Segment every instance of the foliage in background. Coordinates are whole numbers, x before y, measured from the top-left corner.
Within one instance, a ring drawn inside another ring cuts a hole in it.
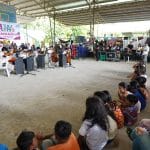
[[[55,28],[56,41],[58,41],[59,38],[64,40],[68,40],[72,37],[74,40],[76,36],[81,36],[79,35],[86,36],[89,31],[89,27],[87,26],[75,26],[69,27],[71,26],[66,26],[56,21]],[[33,22],[29,24],[28,25],[28,29],[37,30],[43,31],[45,34],[45,39],[42,40],[46,43],[50,43],[52,41],[51,32],[53,37],[54,36],[54,22],[52,18],[51,21],[51,30],[50,27],[50,22],[48,17],[44,17],[42,18],[38,18]]]

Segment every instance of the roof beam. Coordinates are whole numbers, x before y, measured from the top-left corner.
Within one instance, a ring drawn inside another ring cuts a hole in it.
[[[32,1],[30,0],[26,0],[24,1],[20,1],[22,2],[13,3],[16,1],[12,2],[11,1],[11,5],[15,6],[24,4]]]
[[[57,20],[62,22],[65,24],[86,24],[90,22],[91,22],[91,18],[94,16],[94,18],[95,18],[93,22],[95,23],[100,22],[106,23],[110,22],[129,20],[135,20],[137,19],[142,20],[142,17],[148,19],[148,15],[150,19],[150,0],[134,0],[136,1],[117,3],[105,5],[109,2],[118,1],[116,0],[95,0],[95,5],[92,0],[14,0],[10,3],[14,6],[19,10],[20,14],[26,14],[26,16],[34,17],[47,16],[53,16],[55,11]],[[93,9],[94,11],[94,15],[93,14]],[[82,2],[80,3],[77,2]],[[105,4],[103,5],[100,4]]]
[[[150,11],[150,6],[146,7],[148,8],[140,9],[135,9],[137,8],[133,9],[128,9],[130,10],[125,9],[123,10],[122,8],[122,11],[112,10],[113,11],[108,11],[102,12],[104,11],[97,11],[95,15],[101,14],[101,16],[110,15],[117,15],[124,14],[125,15],[133,13],[141,13],[145,12],[149,13]],[[55,17],[60,18],[64,18],[65,17],[70,18],[84,16],[89,16],[88,12],[84,12],[80,13],[81,12],[77,13],[74,15],[75,14],[58,15]]]
[[[48,14],[50,13],[41,5],[42,4],[36,1],[38,0],[32,0],[43,9],[44,9],[44,11]]]
[[[105,18],[108,22],[110,19],[114,20],[119,19],[123,20],[125,17],[127,20],[128,16],[122,15],[120,17],[116,16],[104,16],[104,20]],[[76,22],[81,21],[85,21],[85,20],[89,21],[88,17],[86,20],[83,16],[83,18],[80,19],[82,20],[80,20],[76,18],[71,19],[73,20],[66,19],[68,18],[59,19],[57,20],[65,22],[78,21]],[[132,19],[136,17],[136,18],[140,18],[143,17],[143,18],[148,17],[150,17],[150,15],[146,13],[144,13],[142,14],[141,15],[141,16],[133,14],[131,16],[129,19],[132,18]],[[104,21],[98,18],[94,19],[97,21],[95,22],[100,21]],[[142,16],[144,15],[144,17]]]
[[[56,6],[59,6],[60,4],[63,4],[64,5],[64,4],[69,4],[64,2],[64,3],[62,3],[62,0],[58,1],[58,3],[54,3],[54,2],[57,2],[53,0],[53,1],[50,0],[50,1],[45,1],[45,5],[47,7],[48,4],[48,7],[52,5],[49,5],[50,3],[53,3],[53,4],[56,7]],[[43,7],[44,6],[44,2],[37,2],[36,0],[33,0],[33,1],[36,1],[36,3],[38,3],[38,5],[39,5]],[[28,8],[31,7],[35,6],[35,4],[31,5],[28,6]],[[26,6],[23,7],[20,7],[20,9],[25,9],[26,8]],[[74,2],[76,2],[77,0],[71,0],[71,3],[72,3],[72,1]],[[31,1],[30,1],[31,2]],[[70,1],[69,2],[70,2]],[[43,6],[42,5],[43,5]]]
[[[150,1],[141,1],[139,2],[135,2],[123,4],[117,4],[113,5],[109,6],[111,5],[103,6],[97,6],[96,8],[96,12],[98,10],[102,10],[102,11],[106,10],[107,11],[111,11],[112,9],[115,10],[120,10],[120,11],[125,8],[138,8],[136,7],[141,8],[143,8],[149,6],[150,6]],[[78,11],[79,13],[79,10],[74,10],[76,11],[72,11],[64,12],[63,14],[65,15],[70,13],[70,14],[74,13],[75,15]],[[83,9],[81,10],[80,8],[80,12],[86,10],[84,11],[88,11],[88,9]],[[62,13],[61,11],[60,13],[56,13],[58,14],[62,14]]]

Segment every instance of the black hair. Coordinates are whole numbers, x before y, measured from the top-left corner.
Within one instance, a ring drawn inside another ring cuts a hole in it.
[[[141,77],[137,77],[136,80],[138,83],[140,87],[145,87],[145,84],[147,80],[145,77],[139,76]]]
[[[102,100],[105,105],[107,102],[107,98],[106,94],[102,91],[96,91],[95,93],[94,91],[94,96],[96,96]]]
[[[128,94],[127,96],[127,100],[133,105],[134,105],[138,102],[138,98],[134,95],[132,94]]]
[[[125,82],[121,82],[117,85],[124,88],[125,89],[127,89],[128,86]]]
[[[145,63],[143,59],[141,57],[141,60],[140,60],[138,65],[143,66],[145,65]]]
[[[30,147],[33,141],[33,139],[35,136],[34,132],[30,131],[22,131],[18,137],[16,141],[17,147],[18,145],[19,150],[29,150]]]
[[[132,80],[134,81],[131,81],[129,85],[129,89],[131,92],[137,90],[139,87],[139,85],[137,81],[136,80]]]
[[[103,130],[107,131],[108,129],[109,124],[108,121],[107,114],[104,104],[101,99],[96,96],[91,96],[93,97],[88,97],[86,100],[86,109],[83,119],[83,121],[87,119],[90,120],[91,120],[92,123],[90,127],[94,126],[96,124],[102,128]]]
[[[140,66],[140,74],[146,74],[146,67],[142,66]]]
[[[71,133],[72,129],[72,125],[68,122],[61,120],[59,121],[55,124],[55,128],[54,131],[55,129],[55,134],[61,139],[63,140],[68,139]]]
[[[106,94],[107,100],[106,98],[107,102],[113,101],[112,100],[112,98],[110,93],[108,92],[110,91],[105,90],[101,92],[104,92]]]
[[[101,99],[99,100],[102,100],[106,109],[107,112],[109,116],[111,116],[115,121],[116,119],[116,118],[113,111],[110,106],[109,104],[112,100],[111,101],[111,97],[108,91],[97,91],[93,94],[99,98]]]
[[[8,53],[8,48],[4,47],[3,46],[1,51],[7,51]]]

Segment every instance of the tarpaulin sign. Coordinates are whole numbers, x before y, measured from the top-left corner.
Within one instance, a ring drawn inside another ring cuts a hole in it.
[[[0,39],[4,39],[15,40],[20,40],[20,25],[16,23],[2,22],[0,20]]]

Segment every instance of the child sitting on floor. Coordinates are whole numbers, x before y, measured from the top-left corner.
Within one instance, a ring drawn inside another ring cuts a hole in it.
[[[122,111],[124,116],[125,126],[130,126],[134,125],[137,121],[138,115],[138,107],[135,105],[138,101],[137,97],[135,95],[131,94],[130,93],[127,97],[126,102],[126,107],[122,108]]]
[[[132,150],[149,150],[150,146],[150,119],[142,119],[139,124],[135,129],[127,128],[127,131],[128,135],[133,142],[132,145]]]
[[[142,76],[147,77],[146,72],[146,67],[143,61],[140,61],[140,62],[134,65],[133,68],[134,68],[134,72],[127,76],[127,77],[131,79],[131,81],[135,80],[137,77]]]
[[[104,90],[106,91],[102,91],[106,94],[106,102],[105,107],[108,107],[105,109],[108,109],[114,113],[115,119],[117,123],[118,129],[122,128],[124,125],[124,117],[120,108],[117,103],[117,101],[112,100],[112,98],[109,92],[110,91]]]
[[[141,106],[140,111],[144,110],[147,104],[146,98],[145,98],[140,89],[139,85],[137,81],[131,81],[129,87],[129,91],[130,91],[137,97],[141,104]]]
[[[109,137],[108,143],[112,143],[110,142],[114,141],[115,138],[118,132],[117,125],[117,123],[115,115],[112,109],[111,110],[107,101],[109,101],[108,98],[108,94],[107,96],[108,92],[106,95],[106,90],[105,92],[101,91],[96,91],[94,94],[94,96],[96,96],[100,98],[100,102],[101,100],[104,104],[106,110],[108,114],[108,116],[107,114],[109,124],[108,139]]]
[[[84,115],[82,124],[79,130],[79,135],[78,140],[81,150],[102,150],[107,143],[108,141],[108,136],[109,128],[110,128],[108,119],[106,110],[104,104],[100,98],[96,96],[91,97],[87,98],[86,103],[86,110]]]
[[[141,76],[137,78],[136,81],[138,82],[139,86],[139,90],[145,99],[148,100],[150,99],[150,95],[149,91],[146,87],[146,83],[147,79],[145,77],[141,77]]]
[[[120,101],[121,105],[124,105],[122,106],[126,105],[126,97],[129,95],[127,94],[131,94],[132,93],[127,90],[128,86],[125,82],[120,82],[118,85],[118,91],[119,103]]]
[[[62,120],[60,121],[58,121],[55,125],[55,132],[54,134],[49,136],[49,138],[47,138],[48,136],[45,138],[44,137],[42,138],[46,140],[43,140],[41,146],[42,150],[80,150],[78,143],[76,138],[72,132],[72,127],[70,123]]]
[[[18,137],[16,141],[18,148],[18,150],[38,150],[38,141],[34,132],[30,131],[22,131]]]

